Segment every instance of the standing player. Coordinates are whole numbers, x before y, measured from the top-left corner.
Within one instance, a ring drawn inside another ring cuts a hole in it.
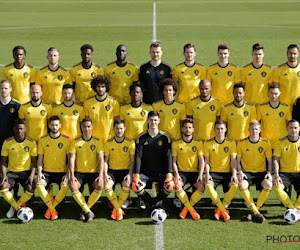
[[[38,151],[37,174],[37,180],[38,178],[37,187],[38,191],[41,198],[44,201],[48,208],[44,216],[47,220],[54,220],[58,219],[58,213],[55,209],[58,204],[64,199],[67,193],[68,189],[67,164],[68,154],[70,143],[69,137],[64,135],[59,132],[61,125],[59,117],[55,116],[51,116],[49,120],[49,127],[50,133],[40,138],[38,142]],[[53,183],[60,185],[60,189],[56,195],[53,203],[47,189],[50,184],[55,184]]]
[[[213,96],[221,101],[223,105],[231,102],[233,98],[232,94],[233,92],[233,88],[234,84],[241,82],[240,74],[240,70],[236,65],[229,63],[228,59],[230,54],[229,50],[229,46],[226,44],[219,44],[218,47],[217,54],[218,58],[218,62],[212,65],[207,68],[207,74],[206,78],[212,83],[212,90],[211,94]]]
[[[76,103],[82,105],[86,99],[95,95],[95,93],[92,89],[90,83],[92,79],[98,75],[103,75],[104,73],[103,69],[98,65],[92,62],[92,58],[94,49],[90,44],[85,44],[80,47],[82,61],[76,64],[71,68],[70,73],[73,84],[75,91],[75,97]]]
[[[177,100],[182,103],[186,104],[193,98],[199,95],[199,86],[200,80],[205,79],[206,74],[206,70],[204,66],[200,64],[195,62],[196,53],[196,49],[194,45],[189,43],[189,44],[184,45],[183,52],[184,58],[185,56],[185,61],[173,68],[172,75],[173,79],[179,83],[179,89],[177,95]]]
[[[17,46],[13,48],[13,54],[14,62],[5,66],[2,71],[1,80],[9,80],[12,86],[12,91],[11,96],[22,104],[28,102],[30,99],[30,86],[35,83],[36,75],[36,70],[32,66],[27,64],[24,62],[26,55],[26,49],[22,46]]]
[[[84,102],[84,109],[85,115],[91,119],[94,125],[94,134],[96,137],[101,139],[104,143],[113,136],[113,121],[119,118],[119,105],[117,101],[113,98],[109,96],[107,92],[109,92],[111,86],[111,82],[109,77],[100,75],[91,80],[91,85],[92,89],[96,92],[95,96],[91,97]]]
[[[139,79],[144,89],[143,101],[148,104],[153,105],[151,104],[164,98],[160,90],[160,85],[162,80],[166,78],[171,78],[171,68],[167,63],[162,62],[161,58],[163,53],[162,48],[162,44],[159,42],[153,42],[150,46],[150,52],[149,52],[151,59],[150,61],[142,65],[141,66],[139,72]]]
[[[153,110],[152,106],[148,104],[142,103],[143,95],[143,88],[141,84],[139,83],[134,83],[134,84],[130,86],[130,90],[131,102],[128,104],[122,105],[120,109],[120,118],[125,121],[125,125],[126,129],[125,132],[125,136],[131,139],[135,140],[138,135],[147,129],[147,116],[149,112]]]
[[[84,111],[82,106],[77,104],[73,101],[73,96],[74,90],[72,85],[68,84],[67,84],[63,86],[63,96],[64,100],[63,103],[53,108],[52,116],[57,116],[60,118],[61,124],[61,133],[67,135],[70,139],[71,140],[78,137],[81,133],[80,128],[80,123],[85,116]]]
[[[194,129],[193,124],[193,120],[189,119],[185,119],[182,123],[181,129],[182,135],[180,139],[173,141],[172,146],[172,156],[175,188],[177,196],[184,205],[185,206],[179,215],[182,219],[186,218],[187,213],[189,212],[194,220],[199,220],[200,216],[193,207],[202,197],[205,188],[202,179],[203,172],[204,168],[203,153],[203,145],[201,141],[197,139],[193,138],[193,133]],[[187,194],[183,189],[183,188],[186,183],[191,183],[196,190],[192,195],[189,201]]]
[[[154,103],[152,108],[159,113],[160,121],[159,125],[159,129],[162,130],[170,135],[172,139],[179,139],[181,136],[180,129],[180,125],[182,121],[186,118],[186,113],[185,106],[174,98],[176,93],[178,89],[178,83],[171,78],[165,78],[161,83],[160,87],[160,91],[163,93],[164,99]]]
[[[298,63],[299,50],[297,44],[290,44],[287,49],[287,62],[280,65],[274,70],[273,81],[274,83],[278,83],[280,87],[282,93],[280,99],[284,103],[288,104],[290,106],[292,105],[298,96],[300,96],[300,66]]]
[[[228,130],[227,137],[235,141],[243,139],[249,135],[249,124],[250,120],[256,119],[256,110],[254,106],[244,101],[245,91],[245,86],[240,83],[234,85],[233,89],[234,101],[224,106],[221,113],[221,119],[226,122],[228,126]]]
[[[238,189],[237,169],[236,164],[236,145],[234,141],[226,138],[225,135],[226,131],[227,131],[225,122],[219,119],[215,123],[215,137],[214,137],[204,142],[204,151],[206,180],[206,188],[208,193],[212,200],[217,206],[214,217],[218,220],[222,217],[225,222],[230,219],[229,212],[225,207],[229,204],[235,195]],[[216,189],[218,185],[222,185],[225,196],[222,203]]]
[[[50,118],[52,111],[52,106],[46,103],[41,100],[42,92],[41,86],[37,85],[33,85],[30,92],[31,94],[31,101],[22,105],[19,111],[19,117],[25,120],[27,125],[27,136],[33,139],[37,142],[39,138],[47,134],[47,118]]]
[[[147,207],[142,215],[149,216],[152,209],[160,202],[168,196],[173,189],[174,185],[172,175],[171,139],[168,135],[158,129],[158,125],[160,121],[158,112],[154,111],[150,111],[148,114],[147,124],[148,122],[148,129],[139,135],[136,140],[135,172],[134,179],[132,185],[133,191],[137,193],[138,197],[144,201]],[[158,182],[160,190],[156,197],[152,198],[145,188],[152,188],[152,182]]]
[[[250,135],[237,143],[237,163],[239,178],[239,185],[241,194],[243,198],[251,209],[252,213],[247,216],[247,220],[251,221],[253,216],[254,216],[259,223],[263,223],[265,221],[265,217],[258,211],[263,205],[267,199],[270,193],[272,186],[272,152],[271,147],[268,141],[260,137],[260,123],[256,120],[251,120],[249,128]],[[260,192],[255,206],[254,202],[251,194],[249,190],[249,185],[256,184],[256,189],[261,191]],[[268,169],[266,172],[266,159],[267,157]]]
[[[300,154],[299,150],[300,146],[299,133],[300,130],[298,121],[293,119],[288,122],[287,130],[288,134],[287,136],[280,139],[276,142],[275,147],[273,158],[274,168],[274,178],[273,183],[274,187],[274,191],[277,197],[282,203],[286,207],[292,209],[300,207],[300,197],[299,195],[294,204],[292,202],[288,194],[283,190],[290,188],[291,185],[295,185],[293,186],[298,195],[300,191]]]
[[[111,218],[118,221],[123,219],[123,212],[121,207],[128,197],[129,197],[133,171],[134,165],[135,149],[135,145],[134,141],[124,136],[125,128],[125,124],[123,120],[116,120],[114,123],[114,128],[115,136],[107,141],[104,146],[105,162],[104,178],[105,184],[104,188],[106,193],[107,198],[110,200],[114,207]],[[122,185],[122,190],[118,199],[114,190],[114,186],[119,183]]]
[[[69,72],[58,64],[59,60],[59,50],[53,47],[49,47],[47,57],[49,64],[38,71],[36,78],[36,84],[41,85],[43,90],[44,96],[43,94],[42,100],[52,105],[59,105],[62,101],[62,86],[66,84],[72,84]]]
[[[119,45],[116,49],[116,54],[117,60],[108,64],[104,69],[104,74],[110,77],[111,81],[111,88],[109,94],[114,98],[121,104],[125,104],[130,102],[129,88],[133,83],[138,81],[138,67],[134,64],[127,61],[127,49],[125,45]]]
[[[6,214],[8,218],[12,218],[16,212],[20,209],[22,204],[26,203],[33,195],[34,191],[33,184],[33,180],[36,168],[37,149],[35,141],[25,136],[26,129],[25,120],[17,119],[13,127],[14,131],[14,137],[8,138],[4,143],[2,148],[1,157],[2,178],[0,186],[0,192],[5,200],[10,204],[13,208]],[[10,191],[18,182],[24,187],[24,192],[20,198],[17,202]],[[6,167],[8,171],[6,174]]]
[[[94,214],[91,210],[91,208],[97,201],[100,197],[102,192],[103,186],[103,177],[104,165],[103,146],[102,141],[92,135],[93,126],[91,118],[84,118],[81,124],[82,136],[77,138],[71,143],[69,156],[70,160],[69,164],[70,180],[69,185],[72,192],[73,197],[83,210],[80,216],[80,220],[85,220],[85,222],[89,222],[94,219]],[[83,187],[86,183],[93,188],[87,203],[86,204],[85,198],[80,191],[80,187]]]
[[[279,98],[281,93],[278,84],[271,84],[269,88],[269,92],[268,93],[270,101],[262,104],[257,107],[257,120],[261,121],[261,136],[266,139],[270,141],[272,149],[274,149],[275,143],[277,140],[285,136],[287,129],[286,125],[288,121],[292,119],[291,117],[291,113],[290,109],[288,105],[279,101]]]
[[[251,104],[258,105],[264,103],[268,101],[268,86],[272,83],[273,77],[273,70],[270,66],[263,63],[264,53],[264,48],[261,44],[257,43],[252,46],[252,55],[253,59],[252,62],[244,66],[241,71],[241,76],[242,82],[245,86],[245,100]]]
[[[195,121],[194,126],[195,124],[195,131],[194,136],[199,139],[203,140],[207,140],[211,138],[215,135],[214,132],[214,124],[217,118],[219,118],[221,114],[222,103],[217,99],[211,96],[211,92],[212,86],[210,81],[206,79],[201,80],[199,87],[200,89],[200,95],[192,99],[187,105],[187,117],[191,118]]]

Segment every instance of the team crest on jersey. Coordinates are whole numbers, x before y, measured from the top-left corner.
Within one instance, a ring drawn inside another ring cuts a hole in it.
[[[28,152],[30,148],[28,147],[30,146],[25,146],[24,148],[25,152]]]
[[[195,146],[193,146],[192,149],[193,152],[196,152],[197,151],[197,147]]]
[[[131,71],[129,70],[127,70],[126,73],[127,76],[130,76],[131,75]]]
[[[248,117],[249,113],[248,111],[244,111],[243,113],[245,117]]]
[[[59,149],[62,149],[63,147],[63,143],[59,143],[58,146]]]
[[[195,75],[199,76],[197,75],[199,75],[199,70],[194,70]]]
[[[258,148],[259,153],[262,153],[263,152],[263,148],[261,147]]]
[[[281,111],[279,114],[280,117],[282,118],[284,116],[284,112]]]
[[[163,142],[161,140],[159,141],[158,142],[158,146],[162,146]]]
[[[215,106],[213,105],[211,105],[210,108],[211,111],[214,111],[215,110]]]
[[[123,149],[124,152],[128,152],[128,147],[126,146],[124,146]]]
[[[229,77],[232,76],[232,71],[228,71],[227,74]]]
[[[57,79],[58,77],[58,81],[59,79],[60,81],[64,78],[63,77],[62,75],[58,75]]]
[[[45,116],[46,112],[45,110],[41,110],[40,113],[42,116]]]
[[[298,77],[300,77],[300,71],[298,71],[297,74]]]
[[[173,114],[176,115],[178,111],[177,110],[175,107],[172,111]]]
[[[140,112],[140,113],[143,118],[146,114],[146,113],[144,110]]]
[[[26,78],[30,75],[26,72],[23,73],[24,78]]]
[[[91,72],[91,77],[94,78],[98,75],[94,72]]]
[[[224,149],[223,149],[225,153],[228,153],[229,149],[229,147],[225,146]]]
[[[10,110],[10,113],[14,113],[15,111],[15,109],[14,108],[10,108],[9,112]]]
[[[92,145],[90,145],[91,152],[92,151],[94,151],[96,147],[93,143]]]
[[[106,105],[105,108],[106,111],[109,111],[111,107],[109,106],[111,105]]]
[[[165,72],[162,70],[160,71],[160,75],[164,75]]]
[[[267,74],[264,70],[262,73],[261,71],[261,76],[264,77],[266,77]]]
[[[150,74],[150,71],[148,70],[147,69],[146,74]]]
[[[73,113],[74,116],[76,116],[80,113],[76,110],[74,110]]]

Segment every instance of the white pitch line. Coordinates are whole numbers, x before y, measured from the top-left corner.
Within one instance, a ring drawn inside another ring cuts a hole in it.
[[[182,4],[242,4],[244,3],[249,4],[253,4],[270,3],[274,4],[275,3],[297,3],[300,1],[297,0],[293,1],[278,1],[274,2],[270,1],[202,1],[204,2],[198,1],[167,1],[159,2],[157,3],[161,5],[168,4],[177,4],[175,3]],[[59,5],[66,4],[129,4],[127,3],[136,4],[148,4],[152,3],[148,1],[144,1],[140,0],[142,1],[43,1],[43,4],[47,3],[48,4],[61,4]],[[38,2],[36,1],[0,1],[0,3],[9,4],[14,4],[18,3],[23,4],[35,4]]]
[[[163,223],[155,225],[155,249],[158,250],[162,250],[164,249],[164,245],[163,228]]]
[[[156,25],[157,27],[156,22],[156,3],[154,0],[153,5],[153,40],[152,38],[153,42],[157,41],[157,36]]]

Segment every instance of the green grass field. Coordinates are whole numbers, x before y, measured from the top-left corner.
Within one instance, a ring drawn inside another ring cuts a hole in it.
[[[65,0],[57,1],[0,1],[0,46],[1,50],[0,65],[4,65],[12,62],[12,48],[16,45],[23,45],[27,50],[27,63],[36,66],[46,66],[46,51],[51,45],[59,48],[61,57],[60,64],[68,69],[80,60],[80,46],[84,43],[91,43],[95,48],[93,61],[103,67],[115,59],[115,49],[118,44],[125,44],[128,48],[129,60],[139,65],[149,60],[148,50],[152,39],[152,1],[135,0],[127,1],[71,1]],[[251,46],[258,41],[265,46],[265,63],[275,66],[286,61],[286,47],[291,43],[299,43],[300,39],[300,2],[296,0],[292,1],[275,0],[253,1],[231,0],[210,1],[206,0],[170,1],[159,0],[157,4],[157,37],[163,44],[163,60],[174,66],[183,61],[182,50],[184,44],[191,42],[195,44],[198,52],[197,61],[207,66],[217,61],[216,50],[218,44],[225,42],[231,46],[230,61],[241,67],[251,61]],[[5,214],[9,207],[4,200],[0,198],[1,249],[77,249],[81,248],[118,249],[155,249],[155,227],[148,218],[143,218],[134,208],[127,210],[125,220],[118,222],[109,220],[109,211],[106,205],[106,197],[102,195],[101,204],[95,206],[95,220],[88,224],[78,221],[80,209],[69,193],[66,204],[59,209],[60,219],[54,222],[46,221],[43,217],[46,207],[37,196],[33,206],[35,217],[31,223],[21,224],[15,219],[6,219]],[[284,208],[280,205],[273,192],[262,210],[267,219],[265,224],[249,223],[241,220],[249,212],[241,203],[241,197],[239,193],[230,208],[232,220],[227,223],[218,222],[213,219],[213,208],[209,206],[210,202],[206,195],[196,207],[202,218],[199,222],[193,221],[189,218],[185,220],[178,220],[178,213],[172,208],[172,199],[167,199],[166,206],[170,216],[164,224],[164,249],[258,249],[279,248],[299,249],[299,243],[273,244],[265,242],[267,235],[299,235],[300,223],[290,226],[283,221]]]

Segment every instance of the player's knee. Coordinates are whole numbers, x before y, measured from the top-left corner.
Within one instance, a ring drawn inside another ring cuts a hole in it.
[[[26,184],[25,189],[27,191],[31,193],[35,192],[34,191],[34,187],[32,185],[28,184]]]
[[[41,185],[45,187],[47,186],[47,184],[45,180],[43,179],[37,182],[37,186]]]
[[[99,191],[103,189],[104,188],[97,183],[99,182],[94,181],[92,184],[92,186],[94,190],[98,190]]]
[[[69,189],[70,187],[71,192],[74,192],[80,189],[81,186],[79,182],[75,182],[71,183],[70,181],[69,185]]]
[[[7,182],[3,182],[5,183],[0,184],[0,190],[9,189],[10,189],[10,184]]]
[[[249,186],[247,181],[243,180],[240,182],[239,183],[239,188],[248,188],[248,186]]]
[[[266,180],[263,180],[261,184],[263,188],[272,188],[272,182],[270,180],[264,179]]]
[[[122,187],[130,188],[130,183],[127,182],[123,180],[121,184]]]
[[[234,188],[238,189],[239,186],[237,186],[239,185],[234,182],[230,182],[228,186],[230,188]]]
[[[198,181],[193,185],[199,192],[203,193],[205,190],[205,185]]]
[[[178,190],[182,188],[183,187],[183,183],[180,179],[178,182],[174,182],[175,186],[175,189]]]

